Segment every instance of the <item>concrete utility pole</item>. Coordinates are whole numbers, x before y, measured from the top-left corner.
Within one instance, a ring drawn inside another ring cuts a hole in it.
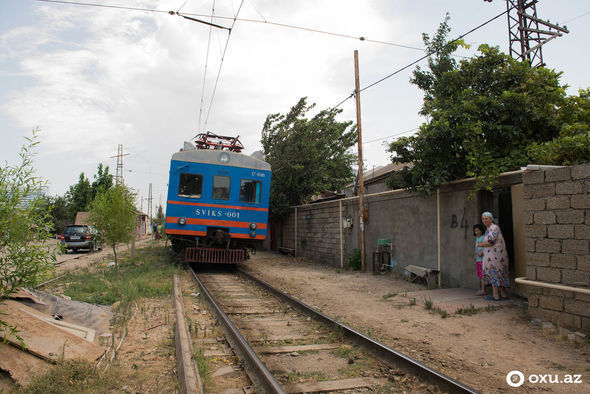
[[[363,168],[362,143],[361,115],[360,98],[359,68],[358,61],[358,51],[355,49],[354,54],[355,82],[355,90],[357,123],[358,141],[358,165],[359,187],[359,212],[361,236],[361,268],[362,272],[366,272],[365,240],[365,228],[364,224],[367,217],[364,205],[364,191]]]
[[[153,241],[155,235],[153,230],[152,213],[152,183],[149,184],[148,199],[148,208],[149,226],[151,227],[150,232],[151,230],[151,240]]]

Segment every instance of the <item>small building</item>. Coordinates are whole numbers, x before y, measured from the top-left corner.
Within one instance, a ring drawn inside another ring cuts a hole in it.
[[[390,190],[386,184],[387,179],[394,173],[401,171],[405,167],[410,166],[406,163],[391,163],[384,166],[379,166],[369,170],[365,170],[363,173],[364,193],[367,194],[371,194],[383,192]],[[345,193],[346,197],[353,197],[358,195],[358,179],[345,187]]]

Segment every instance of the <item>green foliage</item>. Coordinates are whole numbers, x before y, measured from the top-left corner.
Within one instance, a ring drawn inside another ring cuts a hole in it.
[[[28,386],[15,389],[12,393],[53,393],[57,394],[68,393],[103,393],[113,392],[119,388],[120,378],[117,368],[110,368],[107,372],[96,367],[93,363],[80,359],[78,360],[64,360],[60,361],[44,375],[34,379]]]
[[[479,48],[479,55],[456,64],[449,55],[456,45],[444,46],[449,29],[446,18],[433,40],[424,40],[431,52],[444,48],[429,63],[429,71],[415,70],[412,82],[425,92],[424,103],[421,113],[429,118],[416,135],[399,139],[390,144],[389,150],[395,163],[413,163],[413,168],[407,167],[389,182],[390,186],[403,187],[428,194],[442,183],[467,177],[476,177],[475,190],[491,189],[500,173],[518,168],[531,162],[531,156],[544,161],[549,157],[558,157],[565,162],[577,163],[588,160],[587,147],[576,145],[587,142],[587,134],[579,130],[588,130],[588,96],[586,92],[578,97],[568,97],[559,82],[560,73],[544,68],[533,68],[502,53],[497,49],[482,44]]]
[[[559,135],[550,141],[540,143],[534,142],[528,148],[528,153],[532,161],[537,164],[562,165],[575,165],[590,162],[590,89],[581,89],[578,96],[568,96],[560,114],[560,120],[562,124]]]
[[[73,223],[75,219],[77,212],[83,212],[88,211],[91,203],[96,196],[110,189],[113,185],[113,178],[111,174],[109,174],[109,166],[103,167],[103,163],[99,163],[97,169],[97,174],[94,175],[94,180],[91,184],[89,180],[84,173],[80,173],[78,183],[74,185],[70,186],[69,190],[66,194],[65,198],[67,202],[68,215],[67,219],[69,223]]]
[[[68,209],[68,218],[71,223],[74,222],[77,212],[86,212],[93,198],[91,186],[89,181],[82,172],[80,174],[78,183],[71,186],[65,197],[69,200]]]
[[[353,165],[356,155],[348,151],[356,143],[357,137],[355,127],[351,127],[352,122],[337,122],[335,118],[341,111],[332,109],[321,111],[310,119],[304,117],[316,104],[308,106],[305,98],[301,98],[295,106],[286,114],[272,114],[267,116],[263,129],[261,141],[266,159],[273,171],[271,187],[270,208],[271,217],[280,218],[287,214],[289,207],[306,203],[313,195],[326,190],[334,191],[340,189],[353,179]]]
[[[433,55],[428,58],[428,66],[431,71],[422,71],[419,65],[416,68],[410,82],[416,85],[425,92],[424,102],[420,114],[428,116],[436,106],[436,98],[443,94],[446,87],[445,80],[447,77],[446,73],[455,70],[457,66],[456,60],[451,54],[460,47],[470,48],[463,40],[455,40],[451,42],[446,42],[446,37],[451,30],[449,24],[450,17],[448,12],[444,20],[440,25],[436,35],[432,38],[426,33],[422,34],[423,41],[428,52]]]
[[[354,270],[360,270],[362,265],[361,250],[359,249],[354,249],[352,253],[352,254],[349,255],[348,260],[348,265]]]
[[[52,232],[55,234],[61,234],[64,230],[69,221],[68,201],[65,197],[57,196],[53,197],[49,196],[44,196],[45,203],[49,210],[50,210],[50,214],[52,223]]]
[[[112,247],[115,257],[115,263],[118,264],[115,246],[119,243],[128,243],[132,239],[136,221],[136,210],[134,204],[134,196],[124,185],[119,185],[111,188],[102,193],[98,194],[92,203],[88,218],[89,223],[93,225],[100,233],[101,239],[107,244]]]
[[[45,199],[40,195],[44,184],[40,178],[35,176],[32,158],[34,154],[33,150],[38,143],[37,138],[38,130],[33,130],[33,136],[27,139],[28,143],[22,147],[20,154],[20,164],[13,166],[7,164],[0,169],[0,300],[22,286],[34,286],[50,276],[54,269],[56,247],[45,244],[45,240],[49,238],[52,225],[49,209]]]
[[[110,305],[116,302],[128,304],[141,298],[156,298],[170,295],[172,291],[172,283],[171,278],[178,270],[172,263],[171,258],[163,247],[138,249],[135,260],[142,262],[137,264],[132,262],[129,258],[121,258],[118,275],[112,267],[101,264],[100,266],[67,274],[60,280],[52,284],[51,289],[56,289],[64,285],[64,294],[77,301],[106,305]]]
[[[43,181],[34,175],[35,171],[32,160],[34,149],[39,143],[37,139],[38,129],[34,129],[31,138],[25,138],[28,142],[21,148],[20,157],[20,164],[12,166],[7,164],[0,168],[0,302],[20,287],[27,286],[35,286],[50,276],[54,270],[56,247],[47,245],[45,241],[49,238],[52,225],[47,202],[42,196]],[[2,321],[0,313],[0,336],[5,340],[10,336],[14,336],[24,345],[15,328]]]
[[[92,198],[99,194],[104,192],[113,187],[113,178],[111,174],[109,174],[109,166],[103,167],[102,163],[98,164],[97,172],[94,176],[94,181],[91,186],[92,194]]]
[[[154,220],[153,221],[156,225],[161,226],[165,224],[165,216],[164,214],[162,205],[159,205],[157,209],[156,217],[152,219]]]

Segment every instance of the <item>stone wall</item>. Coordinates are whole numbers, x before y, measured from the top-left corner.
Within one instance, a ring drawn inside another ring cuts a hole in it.
[[[299,256],[307,257],[322,264],[332,265],[337,266],[341,264],[340,255],[340,226],[339,201],[320,204],[311,204],[307,206],[297,208],[297,217],[295,217],[295,210],[287,217],[283,223],[282,234],[282,246],[294,249],[296,246]],[[295,220],[297,220],[297,245],[295,245]]]
[[[437,195],[424,196],[402,190],[365,195],[365,204],[368,216],[365,226],[365,250],[367,272],[373,271],[373,258],[379,239],[387,239],[391,241],[393,252],[388,263],[396,272],[403,273],[406,265],[415,265],[438,270]],[[358,209],[358,196],[345,199],[311,204],[297,207],[297,238],[295,234],[295,208],[283,222],[279,246],[297,250],[297,255],[319,263],[339,267],[348,267],[348,260],[354,251],[361,248],[361,236]],[[442,287],[461,287],[477,289],[479,285],[474,260],[474,238],[472,232],[473,223],[478,223],[482,209],[479,198],[470,199],[469,194],[473,187],[472,180],[445,185],[440,192],[441,257],[440,264]],[[504,186],[523,183],[521,173],[502,177]],[[345,222],[347,218],[351,226],[340,229],[340,214]],[[379,271],[378,260],[375,269]]]
[[[528,172],[523,175],[527,260],[527,278],[542,283],[550,283],[590,290],[590,165],[555,168]],[[528,286],[530,315],[549,320],[558,325],[574,328],[590,329],[590,294],[585,294],[536,286]]]

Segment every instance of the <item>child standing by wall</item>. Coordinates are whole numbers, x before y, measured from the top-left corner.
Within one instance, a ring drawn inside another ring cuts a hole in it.
[[[486,295],[484,282],[483,277],[482,263],[483,261],[483,247],[478,247],[477,244],[484,241],[484,235],[486,228],[480,223],[473,225],[473,233],[476,238],[475,243],[475,260],[477,268],[477,274],[480,279],[480,285],[481,289],[475,294],[478,296],[484,296]]]

